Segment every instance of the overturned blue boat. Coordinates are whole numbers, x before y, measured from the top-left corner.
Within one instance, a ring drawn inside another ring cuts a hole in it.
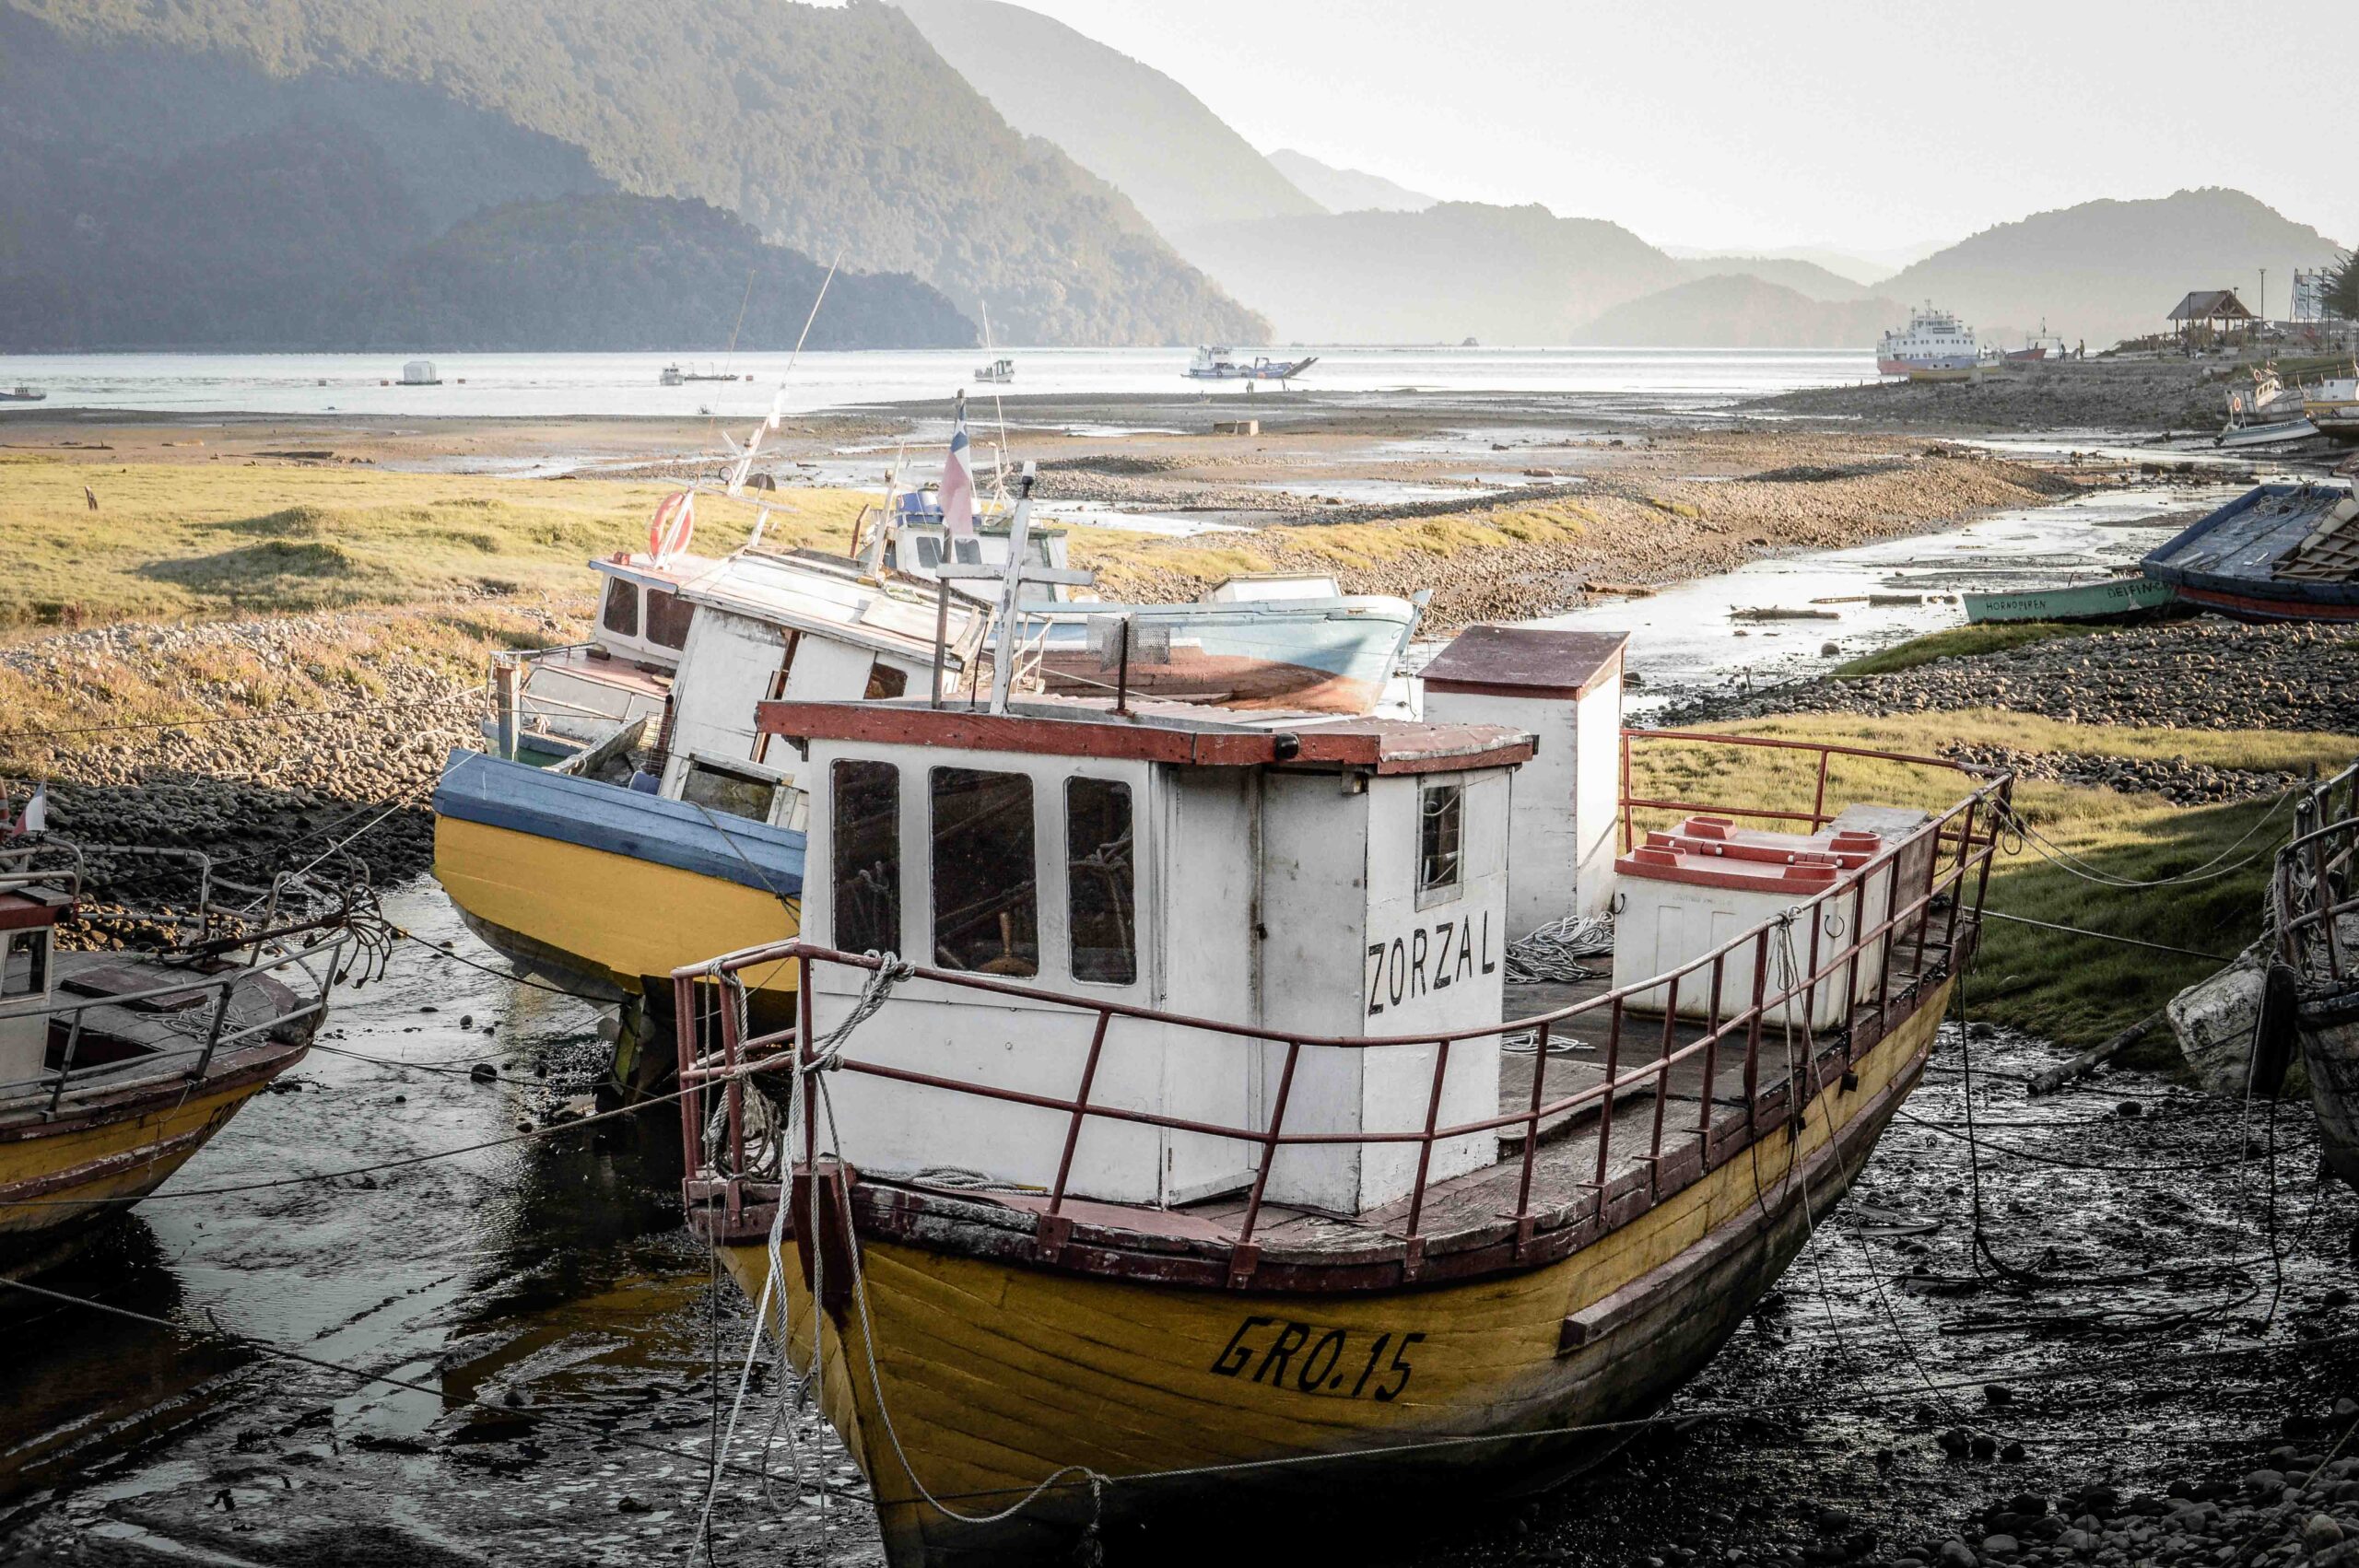
[[[2359,622],[2359,500],[2348,486],[2315,483],[2261,485],[2213,512],[2144,557],[2142,566],[2148,579],[2172,586],[2181,602],[2248,621],[2306,620]]]

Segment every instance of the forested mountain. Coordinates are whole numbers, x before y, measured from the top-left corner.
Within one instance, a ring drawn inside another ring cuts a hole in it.
[[[2166,329],[2165,315],[2189,290],[2232,288],[2257,309],[2259,268],[2271,272],[2271,314],[2283,315],[2293,268],[2330,266],[2340,252],[2332,241],[2239,191],[2205,187],[2158,199],[2090,202],[1991,228],[1915,263],[1878,287],[1879,293],[1909,301],[1928,299],[1966,318],[1988,339],[2015,337],[2045,320],[2059,333],[2096,345]]]
[[[1798,290],[1747,274],[1708,275],[1610,308],[1579,333],[1574,340],[1582,344],[1624,346],[1869,349],[1885,329],[1906,322],[1907,308],[1891,299],[1874,298],[1839,301],[1815,299]]]
[[[0,0],[0,207],[23,211],[31,181],[53,207],[57,171],[72,162],[141,175],[299,121],[374,146],[379,169],[426,227],[420,243],[466,216],[506,203],[603,193],[699,198],[745,219],[762,238],[863,271],[907,271],[938,287],[971,317],[986,298],[1003,338],[1039,342],[1171,342],[1261,336],[1265,325],[1171,251],[1126,200],[1047,143],[1020,135],[934,53],[903,14],[875,0],[827,7],[745,0]],[[53,228],[0,234],[0,265],[49,276],[63,250]]]
[[[1313,214],[1323,210],[1182,85],[1166,75],[1047,17],[1001,0],[894,0],[940,53],[1018,131],[1045,138],[1125,195],[1163,231],[1250,218]]]
[[[1305,193],[1332,212],[1371,210],[1419,212],[1437,204],[1436,198],[1407,188],[1383,177],[1357,170],[1336,168],[1297,150],[1281,148],[1267,154],[1267,160]]]
[[[1543,207],[1445,203],[1420,212],[1366,211],[1217,226],[1174,235],[1183,252],[1273,320],[1282,339],[1314,342],[1456,342],[1468,334],[1496,343],[1565,343],[1604,309],[1682,281],[1681,265],[1615,224],[1592,219],[1559,218]]]
[[[744,348],[792,346],[824,272],[800,252],[767,244],[743,221],[698,201],[607,194],[560,195],[487,209],[439,236],[374,140],[343,122],[301,119],[150,165],[116,151],[69,155],[54,145],[0,139],[0,348],[648,349],[679,351],[726,346],[742,303]],[[839,275],[811,336],[816,346],[968,346],[977,331],[939,291],[907,275]]]

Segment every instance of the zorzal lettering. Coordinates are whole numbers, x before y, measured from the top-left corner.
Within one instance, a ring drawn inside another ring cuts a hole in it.
[[[1337,1328],[1257,1315],[1244,1317],[1209,1369],[1214,1375],[1243,1380],[1271,1390],[1317,1398],[1367,1398],[1387,1403],[1398,1398],[1408,1385],[1414,1370],[1409,1352],[1428,1338],[1423,1331],[1398,1332]]]
[[[1499,965],[1492,949],[1489,913],[1478,917],[1445,920],[1414,929],[1407,936],[1367,943],[1367,1016],[1374,1017],[1412,1000],[1467,979],[1496,974]]]

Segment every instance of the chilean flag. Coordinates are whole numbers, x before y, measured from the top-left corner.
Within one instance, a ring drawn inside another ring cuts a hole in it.
[[[973,536],[976,492],[968,460],[969,442],[965,425],[962,401],[946,456],[938,496],[949,534],[956,539]]]

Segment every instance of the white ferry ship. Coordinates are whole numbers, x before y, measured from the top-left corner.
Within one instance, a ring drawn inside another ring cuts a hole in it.
[[[1936,310],[1930,304],[1913,310],[1907,329],[1887,331],[1879,341],[1878,371],[1884,375],[1903,375],[1925,371],[1968,371],[1978,363],[1978,345],[1973,330],[1949,312]]]

